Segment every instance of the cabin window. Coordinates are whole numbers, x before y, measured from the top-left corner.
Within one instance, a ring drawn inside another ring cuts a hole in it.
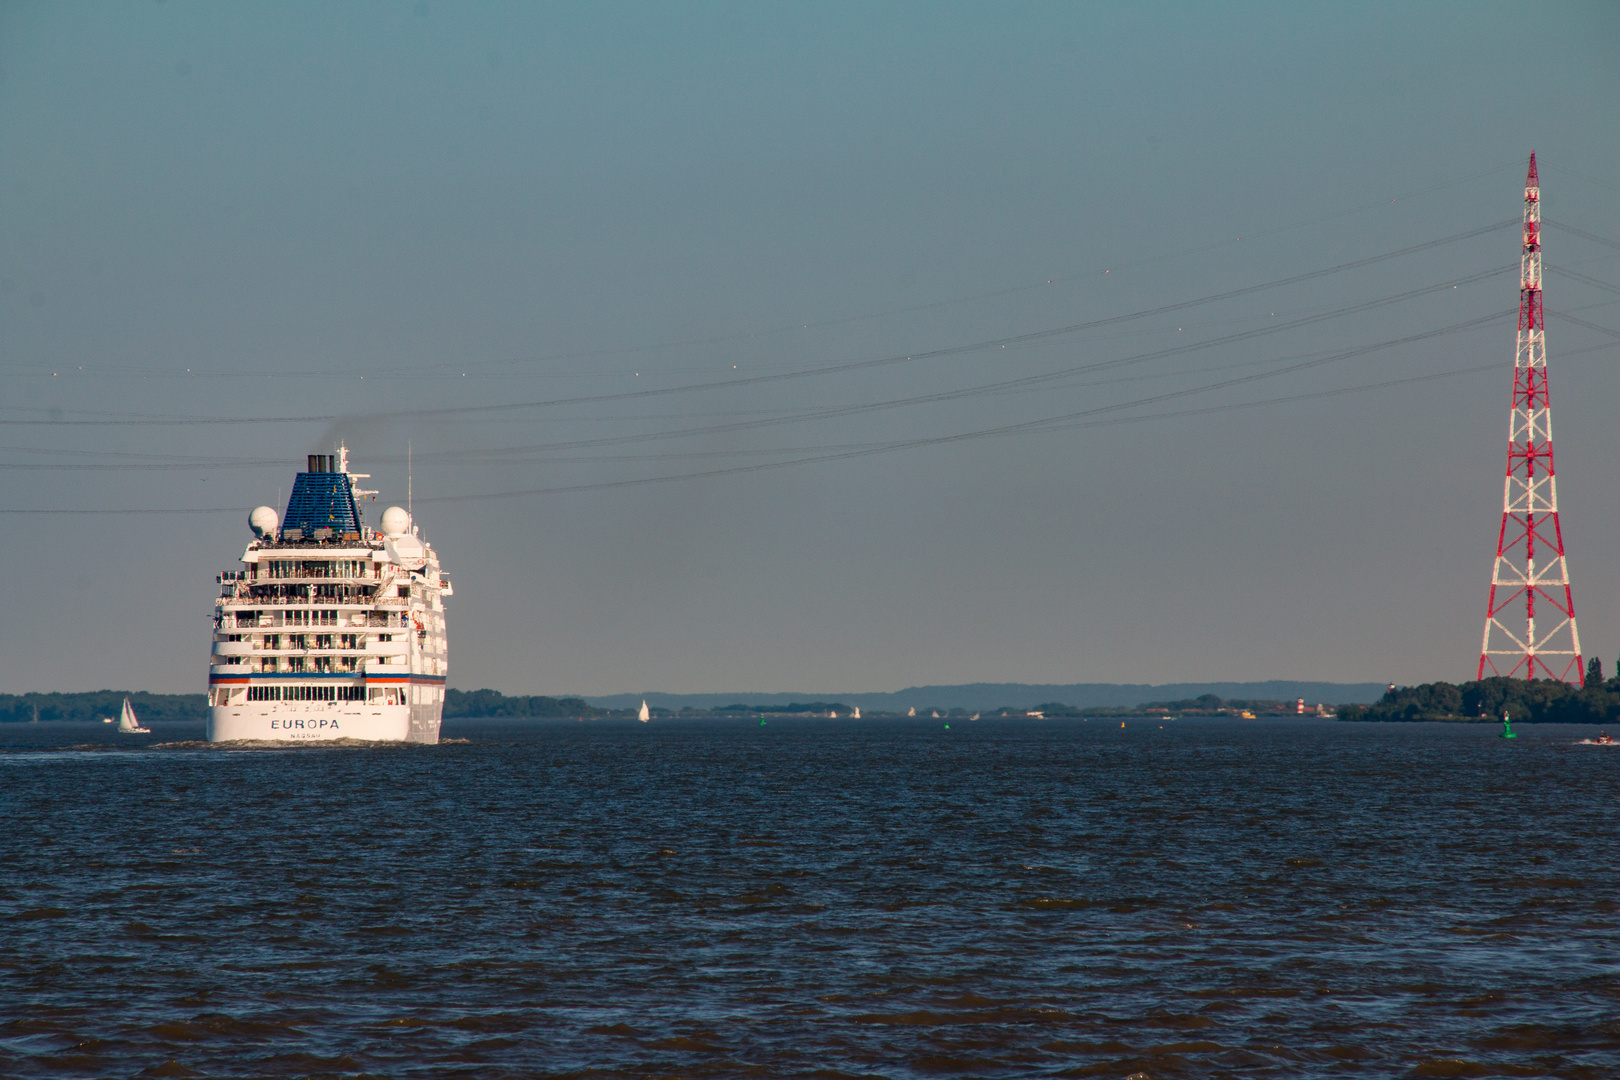
[[[279,690],[279,700],[292,701],[333,701],[338,699],[337,693],[338,689],[352,689],[327,686],[295,686],[276,688],[263,688],[273,694]],[[278,698],[270,697],[265,700],[275,700]]]

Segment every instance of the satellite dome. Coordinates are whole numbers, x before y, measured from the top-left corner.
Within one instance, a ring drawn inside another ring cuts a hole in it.
[[[390,537],[400,537],[409,531],[410,523],[410,516],[404,509],[393,505],[384,511],[380,520],[380,526],[383,533]]]
[[[273,535],[279,523],[278,513],[270,506],[261,505],[251,512],[249,520],[250,527],[256,536],[262,539]]]

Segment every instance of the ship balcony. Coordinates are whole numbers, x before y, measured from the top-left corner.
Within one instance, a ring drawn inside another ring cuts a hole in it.
[[[242,579],[247,583],[271,583],[316,581],[325,582],[375,582],[380,575],[375,573],[359,573],[329,574],[307,571],[302,572],[280,573],[259,572]]]
[[[358,595],[351,597],[297,596],[290,597],[238,595],[223,598],[223,606],[233,610],[237,608],[281,607],[305,607],[314,605],[369,608],[375,603],[389,603],[391,598],[375,598],[369,595]]]
[[[359,648],[318,647],[312,646],[301,648],[286,647],[273,649],[263,648],[252,648],[249,653],[237,655],[251,655],[257,657],[309,657],[318,656],[367,658],[382,655],[403,655],[405,651],[403,642],[382,643],[375,648],[369,645]],[[380,651],[395,647],[400,648],[400,653],[391,653]]]
[[[379,661],[367,658],[357,653],[342,654],[326,653],[315,656],[300,653],[288,659],[286,653],[265,653],[250,658],[230,657],[215,657],[212,662],[214,666],[245,674],[314,675],[357,675]]]

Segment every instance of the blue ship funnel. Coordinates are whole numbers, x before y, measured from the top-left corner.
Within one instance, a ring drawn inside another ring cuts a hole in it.
[[[347,474],[338,471],[335,455],[310,455],[310,471],[297,473],[281,525],[281,539],[316,539],[316,530],[330,530],[329,537],[341,539],[348,533],[358,537],[361,533],[360,515],[353,495],[352,484]]]

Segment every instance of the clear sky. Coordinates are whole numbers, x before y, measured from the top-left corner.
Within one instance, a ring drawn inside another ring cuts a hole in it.
[[[1609,4],[1114,5],[207,3],[126,3],[0,3],[0,692],[205,687],[214,574],[238,565],[252,505],[283,502],[303,456],[344,440],[387,504],[404,502],[410,445],[418,521],[454,579],[451,685],[531,693],[887,690],[920,683],[1297,679],[1421,681],[1472,677],[1500,511],[1525,157],[1538,151],[1546,219],[1548,338],[1562,512],[1584,645],[1612,665],[1619,650],[1620,6]]]

